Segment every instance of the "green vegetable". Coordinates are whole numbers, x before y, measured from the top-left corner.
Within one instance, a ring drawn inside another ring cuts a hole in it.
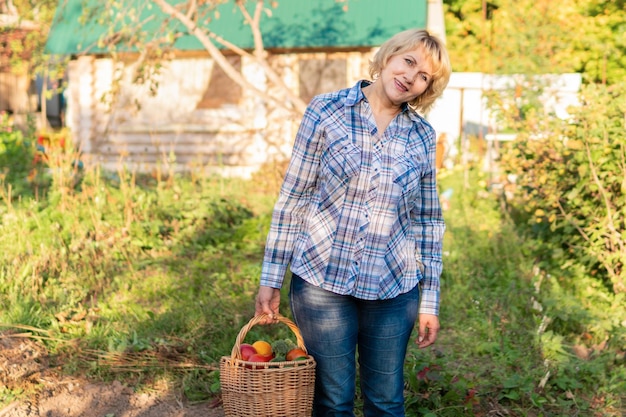
[[[295,343],[289,339],[280,339],[273,342],[271,346],[272,346],[272,350],[277,357],[285,357],[287,353],[290,350],[296,347]]]

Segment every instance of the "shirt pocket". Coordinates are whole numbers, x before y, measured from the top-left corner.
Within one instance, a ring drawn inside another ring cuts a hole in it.
[[[353,143],[349,137],[345,137],[331,143],[323,154],[321,159],[322,165],[322,172],[326,179],[334,178],[343,181],[359,174],[362,160],[361,149]]]
[[[345,199],[346,191],[351,179],[359,175],[362,161],[361,149],[352,143],[350,139],[346,138],[333,142],[326,150],[322,156],[321,161],[321,180],[319,186],[319,209],[322,210],[332,209],[333,212],[339,212],[342,204]]]
[[[393,180],[402,190],[402,194],[406,196],[414,196],[418,194],[421,182],[421,179],[428,169],[428,164],[425,162],[421,162],[419,156],[407,154],[408,155],[396,155],[393,167]]]

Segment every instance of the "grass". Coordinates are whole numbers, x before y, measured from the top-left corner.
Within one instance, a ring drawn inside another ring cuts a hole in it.
[[[442,309],[441,314],[442,332],[436,348],[427,352],[413,351],[414,359],[409,379],[414,392],[415,408],[427,415],[448,416],[469,415],[480,410],[502,408],[514,415],[523,415],[523,409],[535,382],[540,380],[544,371],[535,338],[538,320],[532,309],[532,261],[526,258],[511,226],[499,214],[494,196],[485,191],[467,190],[458,179],[458,174],[440,179],[441,187],[454,189],[450,210],[446,212],[448,228],[445,239],[444,273],[442,277]]]
[[[407,368],[410,391],[409,407],[419,415],[440,416],[483,415],[487,410],[498,415],[533,416],[622,416],[624,404],[624,378],[626,370],[624,366],[624,323],[615,317],[626,317],[622,296],[611,295],[583,271],[564,276],[562,271],[541,271],[536,264],[531,242],[521,239],[496,195],[478,186],[484,179],[479,172],[471,172],[470,188],[464,185],[461,172],[448,172],[440,180],[441,189],[454,189],[450,210],[445,213],[448,229],[446,233],[441,315],[442,333],[435,349],[423,352],[413,348]],[[588,349],[593,353],[585,358],[577,353],[581,348],[610,339],[612,344]],[[581,339],[581,335],[587,335],[586,344]]]
[[[85,171],[78,182],[58,179],[43,198],[6,199],[0,209],[0,327],[26,332],[46,345],[55,363],[69,373],[79,373],[103,380],[121,378],[138,389],[162,378],[193,401],[207,401],[219,394],[218,358],[229,354],[239,330],[253,315],[264,244],[277,185],[262,174],[251,181],[198,176],[190,177],[159,175],[144,178],[123,171],[113,174]],[[407,410],[408,416],[470,416],[493,415],[526,416],[618,416],[624,406],[623,324],[617,317],[625,318],[623,300],[612,295],[579,270],[575,280],[554,279],[554,271],[538,271],[528,242],[520,240],[495,195],[480,187],[480,174],[472,172],[470,188],[464,186],[464,173],[452,171],[441,177],[441,189],[452,189],[451,207],[445,214],[447,220],[441,314],[442,332],[435,348],[422,351],[411,345],[406,366]],[[290,337],[289,330],[279,326],[254,326],[247,339]],[[612,343],[591,351],[585,360],[575,355],[576,347],[590,346],[607,336]],[[0,406],[21,395],[17,390],[0,391]],[[283,291],[283,313],[289,316],[286,287]]]

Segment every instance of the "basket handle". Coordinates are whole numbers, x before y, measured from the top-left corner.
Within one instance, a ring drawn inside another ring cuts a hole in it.
[[[245,325],[241,329],[237,337],[231,353],[232,359],[242,359],[240,349],[242,343],[246,335],[251,328],[270,316],[266,314],[261,314],[256,316],[255,316]],[[284,324],[287,325],[294,334],[296,338],[296,345],[308,354],[300,331],[293,321],[280,314],[276,314],[275,319]]]

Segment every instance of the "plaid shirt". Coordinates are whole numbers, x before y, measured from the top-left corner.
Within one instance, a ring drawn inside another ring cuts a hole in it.
[[[366,300],[387,299],[409,291],[419,283],[421,292],[420,313],[438,314],[440,286],[442,241],[445,228],[436,187],[435,157],[436,135],[431,125],[406,105],[381,135],[378,131],[368,102],[361,90],[361,80],[354,87],[315,97],[307,107],[296,137],[291,160],[275,207],[267,240],[260,284],[280,289],[289,263],[292,272],[312,284],[333,292]]]

